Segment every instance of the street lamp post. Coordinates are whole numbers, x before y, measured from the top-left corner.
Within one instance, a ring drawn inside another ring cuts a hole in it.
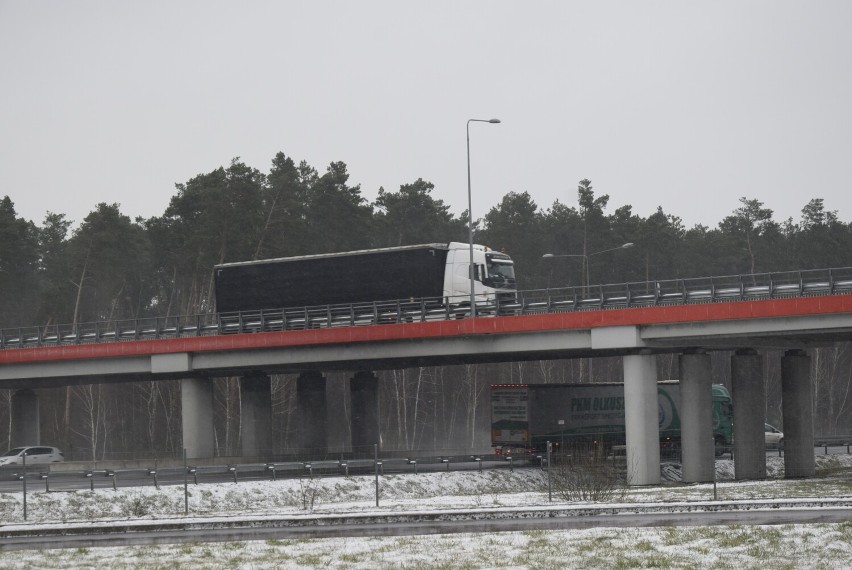
[[[469,205],[468,209],[469,219],[469,257],[470,297],[471,317],[476,317],[475,294],[475,277],[473,247],[473,224],[470,165],[470,147],[469,126],[471,122],[482,122],[496,124],[501,122],[499,119],[494,118],[490,119],[469,119],[466,126],[467,136],[467,171],[468,193],[468,199]]]
[[[617,250],[630,248],[634,245],[631,241],[620,246],[599,251],[588,254],[558,254],[546,253],[542,255],[543,259],[559,258],[566,257],[576,257],[583,258],[585,273],[583,280],[583,284],[587,289],[590,285],[590,281],[589,258],[593,256]]]

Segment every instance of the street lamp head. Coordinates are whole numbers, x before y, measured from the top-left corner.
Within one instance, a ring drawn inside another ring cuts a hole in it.
[[[495,123],[493,124],[500,123],[501,123],[500,119],[494,118],[491,119],[487,121],[490,123]]]
[[[623,249],[633,247],[634,244],[632,242],[628,242],[619,247]]]
[[[542,255],[542,258],[550,258],[554,257],[554,254],[550,253],[546,253]]]

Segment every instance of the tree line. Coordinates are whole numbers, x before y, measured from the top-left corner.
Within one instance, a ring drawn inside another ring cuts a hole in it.
[[[433,197],[434,184],[420,178],[393,191],[380,190],[372,203],[350,181],[345,162],[332,162],[322,174],[308,163],[277,153],[267,174],[238,160],[179,184],[161,216],[133,219],[116,204],[99,203],[77,226],[62,213],[48,212],[39,223],[19,217],[9,196],[0,201],[0,328],[214,312],[213,267],[218,263],[435,242],[467,241],[468,211],[456,216],[444,202]],[[743,197],[716,227],[697,225],[690,228],[662,206],[646,218],[634,213],[631,204],[611,208],[607,194],[596,193],[590,180],[581,180],[576,189],[566,188],[566,199],[541,208],[528,192],[508,192],[475,223],[475,241],[509,253],[515,261],[519,289],[595,284],[850,266],[852,262],[852,223],[844,222],[817,197],[803,203],[800,219],[774,220],[772,211],[758,200]],[[403,448],[488,446],[487,385],[500,382],[566,382],[620,380],[618,359],[600,359],[593,368],[571,361],[441,367],[380,372],[383,408],[382,429],[385,446]],[[125,453],[176,453],[180,448],[180,385],[171,381],[118,385],[95,385],[42,392],[42,439],[96,457]],[[845,343],[812,352],[819,433],[850,430],[850,346]],[[239,453],[239,378],[216,380],[216,445],[220,456]],[[276,453],[293,448],[294,378],[273,377]],[[767,416],[780,424],[779,371],[768,354],[764,377],[768,389]],[[329,374],[329,391],[338,393],[339,417],[347,417],[346,374]],[[9,441],[9,393],[0,400],[0,436]],[[729,375],[724,354],[714,356],[714,381],[726,382]],[[676,358],[661,357],[661,376],[677,377]],[[349,437],[344,425],[331,435],[344,448]],[[543,259],[545,253],[571,257]],[[630,250],[614,249],[631,242]]]

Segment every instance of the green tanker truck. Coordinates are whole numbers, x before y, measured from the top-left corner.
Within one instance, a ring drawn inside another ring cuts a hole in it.
[[[493,446],[496,454],[512,454],[544,451],[549,440],[556,450],[582,444],[599,444],[609,448],[625,445],[625,413],[624,385],[620,383],[595,383],[591,384],[504,384],[491,386],[492,425],[491,434]],[[666,450],[680,450],[680,386],[677,380],[658,382],[659,426],[661,445]],[[733,435],[732,407],[730,394],[723,385],[712,385],[713,431],[717,456],[730,449]]]

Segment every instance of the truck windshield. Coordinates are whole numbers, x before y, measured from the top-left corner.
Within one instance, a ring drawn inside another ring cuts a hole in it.
[[[486,255],[487,274],[486,278],[483,282],[485,285],[497,288],[514,288],[516,283],[515,278],[513,261],[505,254],[494,253]]]

